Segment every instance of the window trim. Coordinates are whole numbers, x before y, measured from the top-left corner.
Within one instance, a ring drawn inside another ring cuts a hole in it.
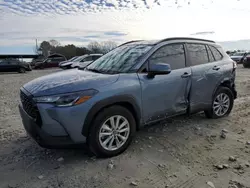
[[[214,57],[215,61],[215,62],[220,61],[222,60],[224,56],[223,55],[215,46],[209,45],[208,46],[212,53]],[[216,59],[212,50],[210,47],[212,47],[216,50],[217,50],[220,55],[221,55],[221,59],[217,60]]]
[[[206,46],[208,44],[202,43],[188,42],[185,43],[186,46],[189,59],[190,63],[190,67],[198,66],[203,65],[210,63],[209,60],[209,58]],[[200,64],[194,65],[192,62],[192,61],[189,50],[188,49],[188,44],[190,44],[203,45],[205,48],[208,60],[208,61],[209,62]]]
[[[210,46],[206,44],[206,48],[209,61],[208,63],[216,62],[216,60],[214,56],[214,55],[209,47]],[[210,61],[209,55],[208,51],[210,51],[212,55],[213,59],[213,61]]]
[[[181,44],[183,47],[184,53],[185,63],[185,67],[182,68],[186,68],[187,66],[187,57],[188,59],[186,51],[185,42],[173,42],[175,43],[170,43],[164,44],[155,49],[154,50],[147,58],[143,63],[139,69],[138,69],[137,73],[146,73],[141,71],[145,68],[147,68],[148,70],[149,66],[149,59],[160,49],[166,46],[178,44]],[[177,70],[179,69],[175,69],[171,71]]]

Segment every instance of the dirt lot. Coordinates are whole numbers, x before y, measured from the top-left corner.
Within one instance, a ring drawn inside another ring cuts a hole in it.
[[[217,120],[207,120],[202,113],[189,117],[178,117],[157,125],[148,127],[140,131],[132,144],[125,153],[111,159],[96,159],[87,155],[85,151],[80,149],[64,150],[49,150],[41,148],[28,137],[23,128],[17,107],[19,100],[19,88],[25,83],[37,77],[61,70],[49,70],[33,71],[26,74],[0,74],[0,81],[0,187],[7,188],[21,187],[34,188],[57,188],[62,187],[69,188],[82,187],[90,188],[94,187],[109,188],[125,187],[162,188],[168,187],[185,188],[207,188],[211,187],[222,188],[235,188],[250,187],[250,157],[250,147],[247,143],[250,139],[250,69],[243,69],[240,65],[237,71],[237,88],[239,95],[234,107],[233,111],[229,117]],[[222,129],[226,129],[225,138],[220,137]],[[233,156],[231,162],[229,156]],[[223,165],[216,168],[215,165]]]

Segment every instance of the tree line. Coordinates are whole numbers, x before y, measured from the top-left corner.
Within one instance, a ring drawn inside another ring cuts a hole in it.
[[[67,59],[69,59],[75,56],[82,56],[80,55],[95,53],[104,54],[110,51],[116,47],[117,47],[117,44],[115,42],[111,41],[99,42],[95,41],[91,42],[86,46],[88,47],[78,47],[72,44],[64,45],[65,46],[61,45],[59,41],[52,39],[54,40],[47,41],[43,41],[37,49],[35,49],[36,54],[40,54],[45,58],[52,54],[57,53],[64,55]]]

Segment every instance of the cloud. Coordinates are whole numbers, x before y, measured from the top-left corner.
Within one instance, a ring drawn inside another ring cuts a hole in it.
[[[0,46],[30,46],[35,44],[35,38],[40,42],[44,40],[56,39],[62,44],[72,43],[76,45],[85,45],[91,41],[102,41],[113,40],[121,43],[128,40],[145,39],[157,39],[180,36],[193,36],[193,35],[220,41],[249,38],[250,29],[243,18],[247,18],[250,14],[250,4],[249,0],[223,0],[219,1],[203,0],[198,1],[194,0],[94,0],[0,0],[0,23],[1,27],[0,32]],[[245,29],[239,29],[234,25],[236,23]]]
[[[140,7],[141,8],[148,8],[154,5],[159,5],[158,1],[152,0],[144,0],[146,1],[140,0],[84,0],[52,0],[48,1],[40,0],[3,0],[0,4],[1,7],[6,7],[11,12],[13,12],[27,15],[28,14],[32,15],[35,14],[37,15],[42,14],[45,12],[55,14],[75,14],[93,12],[98,12],[103,10],[112,9],[136,8]]]
[[[215,34],[215,32],[213,31],[202,31],[204,32],[198,32],[190,34],[195,36],[196,35],[206,35]]]
[[[122,32],[116,31],[111,31],[107,32],[104,32],[104,35],[111,36],[126,36],[127,34]]]

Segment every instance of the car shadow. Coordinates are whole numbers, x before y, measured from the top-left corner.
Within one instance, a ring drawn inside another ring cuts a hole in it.
[[[15,141],[17,145],[14,151],[15,157],[26,164],[29,164],[35,161],[39,161],[40,164],[42,164],[43,168],[51,169],[52,168],[57,168],[60,164],[60,160],[63,160],[63,165],[71,165],[81,163],[83,162],[90,163],[97,161],[110,160],[108,159],[96,158],[89,150],[86,145],[78,145],[64,149],[46,149],[41,147],[34,141],[28,137],[26,140],[21,141],[19,140]],[[200,129],[211,129],[213,126],[213,120],[209,120],[205,118],[203,113],[190,116],[180,116],[172,118],[169,118],[163,121],[145,127],[138,131],[134,140],[130,147],[123,153],[131,153],[131,150],[139,150],[141,146],[137,141],[143,140],[143,144],[146,145],[151,143],[150,139],[159,138],[168,138],[173,143],[169,146],[171,147],[175,146],[175,142],[180,142],[181,140],[185,140],[185,142],[188,142],[185,137],[185,133],[196,131],[197,127]],[[0,156],[1,158],[8,157],[6,156]]]
[[[25,73],[13,72],[0,72],[0,75],[2,75],[9,74],[7,75],[12,74],[25,74]],[[30,71],[25,72],[27,73],[28,72]]]

